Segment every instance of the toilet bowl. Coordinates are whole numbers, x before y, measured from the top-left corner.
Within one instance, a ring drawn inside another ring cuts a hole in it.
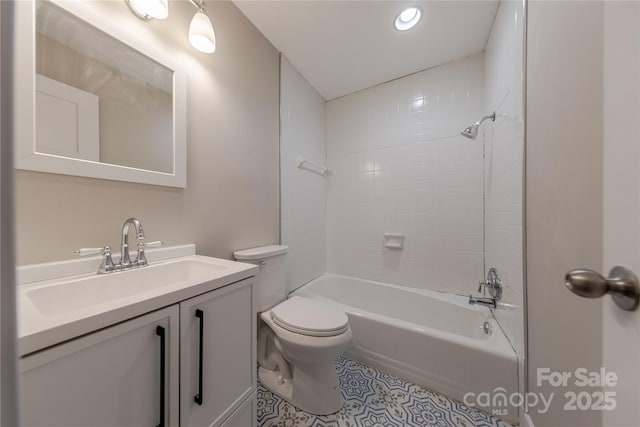
[[[286,299],[284,258],[287,246],[274,246],[234,252],[236,260],[261,265],[258,280],[259,321],[257,353],[259,378],[261,383],[273,393],[305,412],[317,415],[327,415],[339,411],[344,403],[340,393],[339,383],[334,362],[346,349],[352,338],[346,314],[318,301],[298,296]]]
[[[339,411],[344,403],[340,394],[339,383],[334,363],[335,359],[344,352],[352,338],[346,314],[323,307],[320,303],[306,298],[296,296],[259,315],[263,323],[259,330],[258,346],[259,378],[262,384],[274,393],[303,411],[318,415],[326,415]]]

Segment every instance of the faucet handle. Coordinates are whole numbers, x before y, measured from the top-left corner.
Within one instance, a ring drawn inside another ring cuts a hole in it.
[[[482,291],[482,287],[485,286],[486,286],[486,282],[481,280],[481,281],[478,282],[479,284],[477,291],[477,292],[481,292]]]
[[[148,261],[145,255],[145,248],[159,246],[163,245],[163,241],[155,241],[151,242],[139,242],[137,246],[137,257],[135,263],[139,266],[143,266],[148,265]]]
[[[85,256],[87,255],[99,253],[104,254],[110,253],[111,249],[109,246],[94,248],[80,248],[74,252],[80,256]]]
[[[115,268],[112,258],[111,248],[110,246],[106,246],[102,248],[80,248],[74,252],[80,256],[83,256],[96,253],[101,253],[104,257],[102,262],[98,270],[98,274],[108,273],[114,270]]]

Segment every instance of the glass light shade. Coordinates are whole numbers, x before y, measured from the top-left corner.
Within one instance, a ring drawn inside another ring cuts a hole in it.
[[[204,53],[213,53],[216,48],[216,43],[214,30],[211,22],[208,16],[203,11],[199,11],[194,15],[189,28],[189,41],[194,48]]]
[[[144,19],[149,19],[153,18],[158,19],[166,19],[168,16],[168,0],[128,0],[129,5],[138,16]]]
[[[408,30],[416,25],[420,20],[422,16],[422,12],[420,8],[416,7],[411,7],[402,11],[396,18],[394,25],[396,29],[400,31],[404,31]]]

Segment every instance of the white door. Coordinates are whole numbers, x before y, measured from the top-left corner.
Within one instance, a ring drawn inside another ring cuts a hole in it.
[[[604,11],[604,231],[604,275],[615,265],[622,265],[640,276],[640,2],[619,2],[605,2]],[[603,299],[603,362],[605,369],[616,373],[618,378],[616,385],[605,389],[616,393],[616,410],[603,412],[603,426],[640,426],[640,308],[632,312],[620,310],[608,296]]]

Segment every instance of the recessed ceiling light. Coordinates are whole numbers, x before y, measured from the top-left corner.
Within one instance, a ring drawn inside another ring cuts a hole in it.
[[[394,25],[397,30],[401,31],[405,31],[410,29],[416,25],[420,20],[422,16],[422,10],[418,7],[410,7],[405,9],[396,17]]]

